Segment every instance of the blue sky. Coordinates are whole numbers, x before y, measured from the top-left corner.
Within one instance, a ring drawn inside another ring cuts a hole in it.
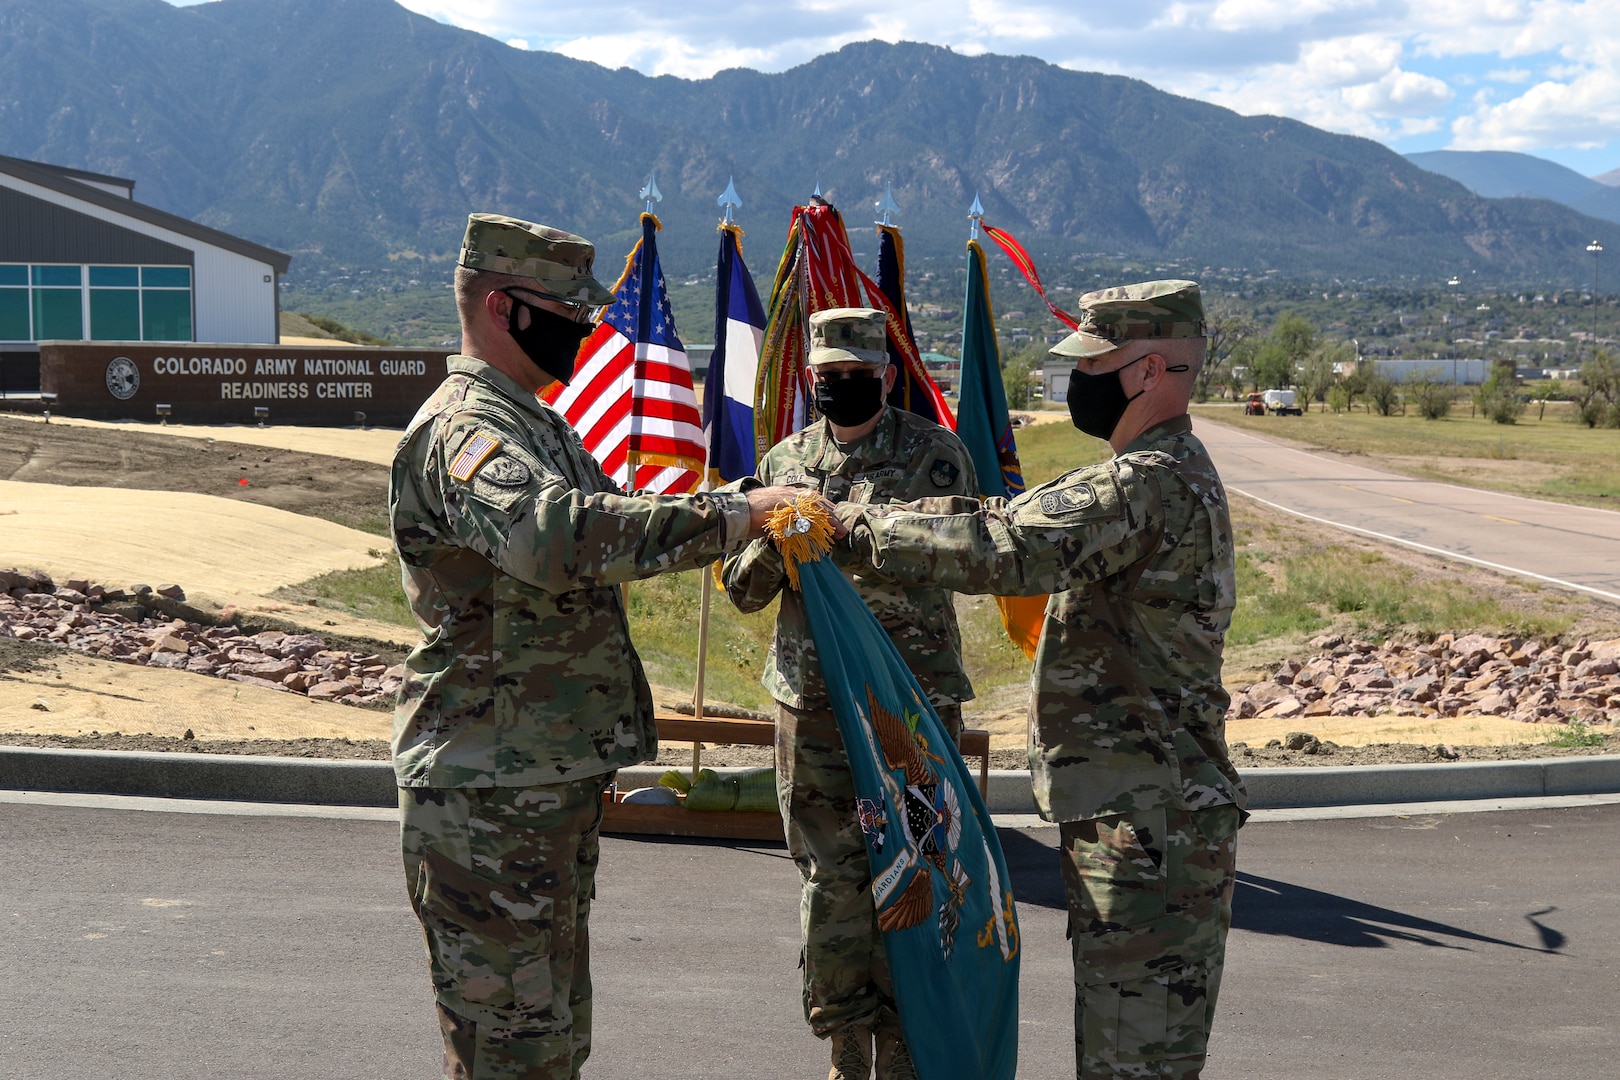
[[[1166,0],[1123,11],[1123,4],[1076,0],[742,0],[723,5],[672,4],[665,0],[601,0],[579,7],[520,0],[401,0],[410,10],[529,49],[543,49],[648,74],[703,78],[731,66],[778,72],[857,40],[924,41],[967,53],[1029,54],[1068,68],[1132,76],[1170,92],[1251,114],[1280,114],[1329,130],[1376,139],[1403,153],[1438,149],[1519,151],[1547,158],[1590,176],[1620,168],[1620,0]]]

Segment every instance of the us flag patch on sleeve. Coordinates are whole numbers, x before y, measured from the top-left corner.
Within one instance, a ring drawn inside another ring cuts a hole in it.
[[[450,477],[460,482],[469,482],[482,466],[502,445],[500,441],[481,434],[475,434],[467,443],[452,463],[449,470]]]

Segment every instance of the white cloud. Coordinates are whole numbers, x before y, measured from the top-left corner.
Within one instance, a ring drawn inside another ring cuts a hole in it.
[[[1340,14],[1349,10],[1374,7],[1374,0],[1221,0],[1209,14],[1209,24],[1217,30],[1239,32],[1255,30],[1270,31],[1279,27],[1309,23],[1325,15]]]
[[[597,63],[610,68],[629,67],[652,74],[698,79],[707,77],[716,71],[739,67],[774,68],[775,53],[766,48],[746,48],[698,49],[688,42],[660,33],[587,36],[556,43],[552,50],[577,59]]]
[[[1355,109],[1382,117],[1396,116],[1420,117],[1446,105],[1456,95],[1444,81],[1425,75],[1397,69],[1387,73],[1375,82],[1345,89],[1343,94],[1346,104]]]
[[[998,0],[968,0],[965,5],[969,19],[970,32],[975,36],[990,36],[1006,42],[1019,41],[1030,43],[1049,41],[1062,37],[1071,19],[1054,18],[1055,11],[1037,4],[1016,4]]]
[[[1376,35],[1358,35],[1311,43],[1301,50],[1299,66],[1309,80],[1325,86],[1352,86],[1378,80],[1397,70],[1402,53],[1401,42],[1390,38]]]
[[[1491,149],[1529,151],[1549,147],[1591,148],[1620,138],[1620,76],[1610,67],[1565,82],[1541,81],[1510,101],[1478,103],[1474,111],[1457,119],[1452,126],[1453,148],[1465,150]]]

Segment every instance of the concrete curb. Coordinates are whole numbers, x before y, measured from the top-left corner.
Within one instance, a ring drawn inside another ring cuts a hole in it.
[[[393,771],[388,762],[274,757],[50,749],[0,746],[0,789],[256,802],[392,807],[398,803]],[[1265,768],[1243,771],[1252,809],[1269,809],[1589,794],[1620,793],[1620,754],[1470,763]],[[991,770],[987,803],[992,812],[1000,814],[1035,813],[1028,775],[1024,770]],[[655,785],[665,767],[637,766],[619,771],[620,790]],[[743,771],[722,767],[721,774]]]
[[[152,797],[363,806],[397,806],[394,772],[388,762],[203,754],[50,749],[0,746],[0,789],[145,796]]]

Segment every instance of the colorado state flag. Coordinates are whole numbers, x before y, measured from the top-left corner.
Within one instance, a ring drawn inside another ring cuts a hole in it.
[[[735,226],[722,226],[718,260],[714,349],[706,379],[703,406],[703,425],[708,451],[708,466],[712,486],[753,475],[757,466],[754,424],[754,404],[761,346],[766,320],[757,291],[743,261],[740,245],[740,230]]]

